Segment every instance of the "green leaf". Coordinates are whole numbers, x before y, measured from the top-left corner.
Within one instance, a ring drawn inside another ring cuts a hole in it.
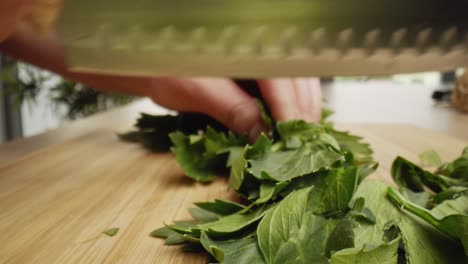
[[[439,204],[447,200],[455,199],[456,198],[466,193],[468,193],[468,188],[465,187],[453,186],[435,195],[431,198],[435,203]]]
[[[434,150],[428,150],[419,154],[419,158],[423,166],[428,166],[439,167],[443,164],[438,153]]]
[[[359,175],[358,168],[354,167],[344,168],[333,169],[327,172],[325,176],[318,176],[314,185],[316,187],[312,189],[309,195],[308,206],[308,210],[311,210],[315,214],[327,216],[335,216],[341,213],[345,213],[349,208],[349,204],[358,185]]]
[[[464,184],[459,184],[468,187],[468,147],[466,147],[463,151],[460,157],[453,161],[453,162],[442,165],[437,171],[436,173],[444,175],[448,177],[456,179],[460,179],[463,183]]]
[[[347,217],[354,220],[358,221],[365,222],[368,224],[375,224],[376,222],[376,218],[375,216],[369,208],[365,207],[365,200],[363,197],[359,197],[357,198],[356,198],[350,202],[349,206],[352,210],[348,212]]]
[[[451,238],[460,240],[464,247],[466,256],[468,256],[468,215],[464,215],[456,214],[449,215],[439,220],[432,212],[425,209],[419,206],[408,201],[399,193],[394,189],[388,186],[387,195],[391,202],[403,210],[406,210],[432,226],[447,236]]]
[[[327,257],[329,257],[335,252],[348,248],[354,248],[354,239],[353,222],[345,218],[339,221],[327,240],[325,251]]]
[[[118,233],[119,229],[120,228],[111,228],[102,232],[104,233],[102,234],[106,234],[108,236],[112,237],[116,235]]]
[[[267,263],[327,263],[327,247],[329,251],[341,247],[336,239],[345,228],[335,229],[336,225],[335,221],[329,220],[315,215],[310,212],[306,212],[307,200],[311,188],[304,188],[288,195],[275,209],[268,212],[260,223],[257,230],[258,242],[263,255]],[[351,240],[344,239],[347,243]],[[328,237],[333,237],[331,241]],[[329,235],[334,233],[333,236]]]
[[[367,208],[363,208],[363,210],[358,212],[358,211],[351,210],[353,211],[348,212],[347,217],[356,221],[368,223],[366,224],[375,224],[376,222],[376,218],[374,214]]]
[[[229,201],[217,199],[213,202],[199,202],[194,204],[197,206],[203,209],[216,214],[219,215],[228,215],[233,214],[244,209],[245,207],[243,205]]]
[[[160,238],[166,238],[175,233],[177,233],[177,232],[170,228],[166,226],[162,227],[152,231],[150,234],[150,236]]]
[[[396,226],[400,231],[406,258],[409,263],[426,263],[430,264],[457,263],[463,263],[465,256],[462,247],[452,240],[443,235],[434,228],[404,212],[395,207],[387,197],[387,191],[388,185],[379,181],[364,181],[360,185],[354,197],[363,197],[366,202],[366,207],[370,209],[376,217],[376,221],[375,225],[360,224],[354,230],[356,248],[360,249],[365,246],[374,246],[389,242],[386,238],[387,232],[392,226]]]
[[[331,147],[337,151],[340,151],[340,147],[336,139],[327,131],[327,127],[322,125],[323,124],[310,123],[300,120],[294,120],[296,121],[281,122],[277,124],[277,129],[282,141],[287,149],[295,149],[300,147],[307,143],[313,143],[319,145],[327,145]]]
[[[442,218],[449,215],[455,214],[468,215],[468,193],[464,193],[466,194],[458,196],[454,199],[446,200],[431,210],[431,212],[434,216],[438,218]]]
[[[198,142],[194,144],[190,144],[189,137],[180,132],[175,132],[170,134],[170,138],[174,146],[171,148],[175,155],[178,163],[182,168],[187,176],[192,178],[197,181],[206,182],[213,180],[215,176],[214,168],[216,161],[212,159],[209,160],[205,159],[203,155],[205,151],[203,142]]]
[[[286,181],[311,173],[315,172],[323,168],[328,168],[337,161],[344,158],[341,154],[328,147],[317,145],[311,145],[307,144],[297,149],[284,151],[272,152],[268,152],[256,159],[248,159],[249,166],[248,171],[254,176],[259,179],[273,180],[278,181]]]
[[[274,260],[271,263],[285,264],[283,263],[292,264],[300,263],[304,264],[313,263],[328,263],[328,258],[326,255],[326,246],[329,242],[329,238],[336,225],[336,221],[332,220],[328,220],[320,216],[316,216],[310,212],[306,212],[303,216],[300,227],[292,230],[287,240],[281,245],[279,250],[275,254]]]
[[[231,147],[227,149],[228,153],[228,158],[225,166],[229,168],[232,167],[235,161],[240,158],[244,151],[244,147]]]
[[[399,237],[388,243],[383,243],[377,246],[363,246],[360,248],[350,248],[339,251],[332,255],[330,262],[332,264],[356,264],[367,263],[392,264],[396,264],[398,260],[398,248],[400,240],[400,237]]]
[[[220,131],[224,131],[227,129],[218,122],[211,118],[205,115],[193,113],[180,113],[177,115],[151,115],[142,113],[135,124],[136,130],[123,134],[119,135],[120,139],[131,142],[139,142],[146,148],[154,152],[164,152],[169,151],[172,144],[169,135],[170,134],[177,131],[188,134],[195,133],[202,129],[206,129],[208,126],[213,127]],[[197,135],[192,135],[188,137],[192,139]],[[194,143],[191,139],[190,143]]]
[[[192,253],[200,253],[204,251],[204,249],[202,245],[201,244],[187,243],[185,244],[183,244],[181,248],[183,250],[181,251]]]
[[[391,172],[392,176],[395,181],[399,186],[407,188],[415,192],[420,192],[424,191],[424,186],[426,186],[435,192],[439,192],[448,188],[459,185],[460,183],[458,180],[450,178],[449,177],[437,174],[433,174],[423,169],[411,162],[401,157],[397,157],[392,165]]]
[[[400,190],[403,196],[407,198],[410,201],[420,206],[425,207],[426,207],[428,203],[430,198],[430,194],[429,193],[424,191],[422,192],[414,192],[409,189],[402,187]]]
[[[167,237],[165,241],[165,245],[178,245],[182,244],[186,241],[184,235],[180,234],[176,232]]]
[[[225,168],[224,164],[226,164],[226,157],[225,153],[230,151],[234,147],[243,146],[246,142],[246,138],[242,137],[236,137],[230,132],[227,136],[222,132],[218,132],[213,129],[208,127],[202,136],[198,135],[185,135],[181,132],[175,132],[170,134],[169,136],[174,146],[171,149],[174,153],[179,164],[187,175],[197,181],[205,182],[213,180],[216,174],[223,168]]]
[[[324,107],[322,109],[322,113],[320,122],[322,123],[326,123],[328,121],[329,117],[333,115],[334,113],[334,111],[328,108]]]
[[[250,263],[261,264],[266,263],[262,256],[258,246],[257,240],[255,237],[233,240],[217,241],[210,238],[206,233],[202,232],[200,241],[205,249],[220,263],[229,264]]]
[[[199,236],[200,234],[200,230],[198,226],[198,222],[196,221],[175,221],[175,222],[167,226],[178,233],[182,234],[186,234],[195,236]]]
[[[150,233],[150,236],[159,238],[163,238],[167,240],[165,240],[165,245],[177,245],[182,244],[187,241],[187,240],[186,236],[179,233],[175,231],[169,227],[165,226],[155,230]]]
[[[277,130],[282,140],[287,141],[291,138],[298,137],[305,141],[310,141],[318,139],[319,134],[323,132],[323,126],[318,124],[308,123],[302,120],[292,120],[294,121],[282,122],[277,122]]]
[[[258,100],[257,102],[261,118],[264,123],[268,129],[269,131],[273,131],[274,127],[274,122],[272,118],[267,111],[266,107],[265,106],[262,102],[263,101]]]
[[[368,166],[359,166],[359,182],[363,181],[366,177],[370,175],[376,171],[379,165],[378,163],[374,163],[376,164],[371,164]]]
[[[237,160],[233,162],[229,178],[229,186],[235,190],[239,190],[241,187],[243,183],[245,175],[245,171],[247,166],[247,162],[244,157],[243,153]],[[247,150],[244,150],[244,154],[245,152]]]
[[[355,211],[361,212],[364,208],[365,204],[365,199],[363,197],[359,197],[357,198],[356,198],[350,202],[349,207],[350,208]]]
[[[246,170],[248,164],[247,162],[247,158],[257,158],[264,155],[266,152],[271,151],[272,143],[270,139],[263,134],[262,133],[252,146],[246,145],[242,153],[233,163],[230,174],[229,181],[229,186],[236,190],[240,189],[244,182],[245,175],[249,173]]]
[[[205,232],[212,237],[218,237],[240,232],[244,230],[248,227],[258,222],[272,207],[272,205],[265,205],[251,212],[244,214],[237,213],[221,218],[216,221],[204,224],[198,225],[199,229]]]
[[[354,157],[355,161],[357,165],[364,164],[369,164],[373,162],[373,152],[369,144],[362,142],[362,138],[358,136],[353,135],[348,132],[344,132],[335,130],[330,128],[329,134],[334,137],[339,144],[340,148],[344,151],[352,153]]]
[[[262,204],[270,201],[271,200],[285,188],[290,183],[286,182],[265,182],[260,185],[260,188],[259,197],[255,202],[255,204]]]
[[[267,263],[276,263],[275,259],[277,255],[282,256],[279,253],[282,247],[292,238],[291,235],[294,231],[300,229],[304,216],[307,204],[307,198],[311,188],[305,188],[292,193],[279,203],[277,207],[269,211],[261,221],[257,230],[258,242],[263,255]]]
[[[212,222],[220,219],[219,218],[216,214],[215,214],[209,211],[199,208],[189,208],[188,210],[192,217],[196,220],[204,223],[208,222]]]
[[[143,145],[147,149],[153,152],[165,152],[169,151],[171,146],[171,142],[167,133],[158,131],[150,130],[139,130],[137,131],[133,131],[123,134],[118,135],[121,140],[129,142],[139,143]]]
[[[238,136],[240,137],[235,136],[232,132],[228,132],[227,135],[223,132],[219,132],[208,126],[204,134],[205,151],[204,155],[216,155],[221,154],[234,147],[243,147],[247,142],[247,138],[243,136]]]

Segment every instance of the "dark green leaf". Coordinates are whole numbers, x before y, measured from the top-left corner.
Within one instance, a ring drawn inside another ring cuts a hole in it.
[[[398,248],[400,240],[400,236],[390,242],[381,244],[377,246],[363,246],[360,248],[350,248],[339,251],[332,255],[330,262],[332,264],[358,264],[365,263],[392,264],[396,264],[398,259]]]
[[[361,212],[364,208],[365,204],[365,199],[362,197],[358,197],[350,202],[349,208],[350,208],[355,211]]]
[[[343,158],[343,156],[332,149],[331,148],[318,145],[305,145],[297,149],[292,150],[273,152],[268,152],[257,159],[248,159],[249,166],[248,171],[254,176],[259,179],[282,181],[286,181],[308,174],[315,172],[323,168],[328,168],[337,161]]]
[[[460,179],[463,183],[464,184],[459,184],[468,187],[468,147],[466,147],[463,151],[460,157],[453,161],[453,162],[445,164],[441,166],[436,173],[444,175],[448,177],[456,179]]]
[[[311,210],[315,214],[327,216],[335,216],[341,213],[345,213],[349,208],[348,206],[358,185],[358,180],[359,176],[358,169],[354,167],[346,168],[333,169],[327,172],[325,176],[318,177],[314,185],[315,187],[310,192],[308,200],[308,210]]]
[[[346,248],[354,248],[354,239],[353,222],[345,218],[339,221],[338,222],[328,238],[325,250],[326,256],[329,257],[335,252],[339,251]]]
[[[311,189],[312,188],[305,188],[292,193],[279,203],[277,207],[269,211],[261,221],[257,230],[258,242],[263,255],[267,263],[278,263],[274,260],[279,256],[282,256],[282,252],[286,251],[289,253],[289,247],[297,248],[297,243],[293,243],[293,245],[287,246],[288,241],[297,236],[293,236],[294,232],[301,229],[307,204],[307,198]]]
[[[175,222],[167,226],[178,233],[182,234],[186,234],[195,236],[199,236],[200,234],[200,230],[198,226],[198,222],[196,221],[175,221]]]
[[[150,236],[160,238],[166,238],[175,233],[177,233],[177,232],[170,228],[166,226],[165,226],[151,232],[150,235]]]
[[[455,179],[449,178],[449,177],[437,174],[433,174],[423,169],[411,162],[401,157],[397,157],[393,163],[391,171],[392,176],[395,181],[399,186],[407,188],[415,192],[420,192],[424,191],[424,186],[426,186],[435,192],[439,192],[448,188],[452,186],[456,186],[461,183]]]
[[[220,169],[223,168],[226,161],[226,156],[223,154],[232,147],[245,145],[246,140],[243,136],[238,138],[229,133],[227,137],[223,132],[217,132],[213,129],[208,127],[205,134],[200,138],[199,136],[195,141],[193,137],[187,136],[180,132],[174,132],[169,135],[174,146],[172,149],[176,156],[177,161],[187,175],[198,181],[204,182],[212,180]]]
[[[265,125],[268,130],[273,131],[274,127],[274,122],[270,115],[269,114],[264,104],[259,100],[258,102],[258,106],[261,118]]]
[[[455,199],[456,198],[466,193],[468,193],[468,189],[467,187],[463,187],[455,186],[454,187],[450,187],[450,188],[443,191],[433,196],[432,195],[432,199],[435,203],[439,204],[447,200]]]
[[[425,209],[419,206],[408,201],[399,193],[393,188],[389,187],[387,193],[389,199],[393,203],[398,207],[408,211],[421,219],[452,239],[459,239],[465,249],[465,253],[468,257],[468,215],[464,214],[453,214],[446,216],[442,218],[437,218],[432,212]]]
[[[182,249],[184,252],[188,252],[199,253],[204,251],[204,247],[200,244],[188,243],[184,244],[183,243]]]
[[[262,204],[270,201],[271,200],[286,187],[289,183],[287,182],[275,182],[277,183],[271,182],[265,182],[260,185],[260,188],[259,197],[255,202],[255,204]]]
[[[440,204],[431,210],[432,214],[438,218],[442,218],[449,215],[455,214],[468,215],[468,193],[464,193],[466,194],[460,195],[454,199],[448,199],[444,201]]]
[[[188,210],[192,217],[196,220],[204,223],[208,222],[212,222],[220,219],[219,218],[216,214],[215,214],[209,211],[199,208],[189,208]]]
[[[370,209],[366,208],[364,208],[360,211],[357,211],[353,210],[348,212],[347,217],[351,219],[369,224],[375,224],[376,222],[376,218],[375,216]]]
[[[217,241],[210,238],[207,234],[203,232],[200,240],[205,249],[220,263],[228,264],[251,263],[259,264],[266,263],[262,256],[258,246],[257,240],[255,237],[239,239],[235,240]]]
[[[244,157],[244,154],[243,153],[237,160],[233,162],[229,178],[229,186],[235,190],[239,190],[244,182],[245,172],[247,166],[247,162]],[[244,152],[245,153],[246,149]]]
[[[265,205],[251,212],[244,214],[237,213],[221,218],[216,221],[204,224],[198,226],[199,229],[206,232],[210,237],[218,237],[240,232],[252,225],[258,222],[272,207],[271,205]]]
[[[373,246],[388,242],[388,231],[392,226],[396,226],[400,230],[406,258],[410,263],[429,263],[433,264],[450,263],[463,263],[465,256],[463,249],[452,240],[443,235],[434,228],[419,220],[401,211],[390,202],[387,197],[387,191],[388,185],[382,182],[376,181],[364,181],[359,187],[354,197],[365,197],[366,205],[376,216],[376,225],[358,225],[354,230],[356,248],[360,249],[365,246]]]
[[[217,199],[213,202],[199,202],[194,204],[197,206],[203,209],[219,215],[228,215],[233,214],[245,208],[243,205],[229,201],[221,200]]]
[[[359,169],[359,182],[363,181],[366,177],[370,175],[376,171],[379,165],[380,164],[376,163],[368,166],[360,166]]]
[[[188,176],[198,181],[205,182],[213,180],[215,177],[214,167],[216,163],[216,160],[212,159],[207,160],[203,155],[205,151],[203,142],[198,142],[194,144],[190,144],[189,137],[180,132],[175,132],[170,134],[170,138],[174,146],[172,149],[176,157],[177,162],[182,168],[186,174]]]
[[[336,221],[332,220],[327,220],[323,217],[314,215],[310,212],[306,212],[303,217],[299,228],[292,229],[290,234],[286,241],[281,246],[276,254],[272,263],[285,264],[291,264],[328,263],[328,258],[326,255],[326,245],[332,231],[334,230]]]
[[[335,220],[328,220],[306,211],[307,209],[308,196],[315,187],[313,188],[305,188],[289,194],[275,209],[267,213],[260,223],[257,231],[259,244],[263,254],[267,263],[328,263],[327,252],[349,246],[353,246],[352,222],[345,220],[339,221],[337,226]]]
[[[167,237],[165,241],[165,245],[178,245],[182,244],[186,241],[184,237],[185,236],[176,232]]]

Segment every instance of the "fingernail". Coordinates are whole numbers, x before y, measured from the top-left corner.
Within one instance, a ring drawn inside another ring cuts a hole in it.
[[[248,134],[250,142],[254,142],[262,132],[266,132],[267,129],[266,128],[263,124],[259,123],[256,123],[251,129]]]

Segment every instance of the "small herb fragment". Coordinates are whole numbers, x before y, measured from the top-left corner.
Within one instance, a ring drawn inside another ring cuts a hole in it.
[[[108,236],[112,237],[116,235],[118,233],[119,229],[120,228],[111,228],[102,232],[104,233],[102,234],[106,234]]]
[[[434,150],[427,150],[427,151],[420,153],[419,158],[423,166],[426,166],[439,167],[443,164],[440,157],[436,151]]]

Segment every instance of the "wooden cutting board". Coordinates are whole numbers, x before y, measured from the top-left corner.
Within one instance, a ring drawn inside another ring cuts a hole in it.
[[[120,142],[111,129],[99,128],[78,137],[35,152],[0,166],[0,263],[207,263],[206,254],[183,253],[178,247],[164,246],[161,240],[149,237],[150,232],[164,223],[188,218],[187,208],[194,202],[211,200],[215,198],[235,199],[235,195],[228,191],[226,179],[222,178],[211,184],[205,185],[194,183],[184,176],[171,154],[150,154],[137,145]],[[376,160],[380,162],[379,170],[371,177],[389,181],[389,168],[396,155],[402,155],[416,162],[418,153],[428,149],[435,149],[446,160],[455,158],[468,143],[439,134],[405,125],[350,125],[340,127],[361,135],[374,147]],[[115,237],[108,237],[101,232],[113,226],[121,229]]]

